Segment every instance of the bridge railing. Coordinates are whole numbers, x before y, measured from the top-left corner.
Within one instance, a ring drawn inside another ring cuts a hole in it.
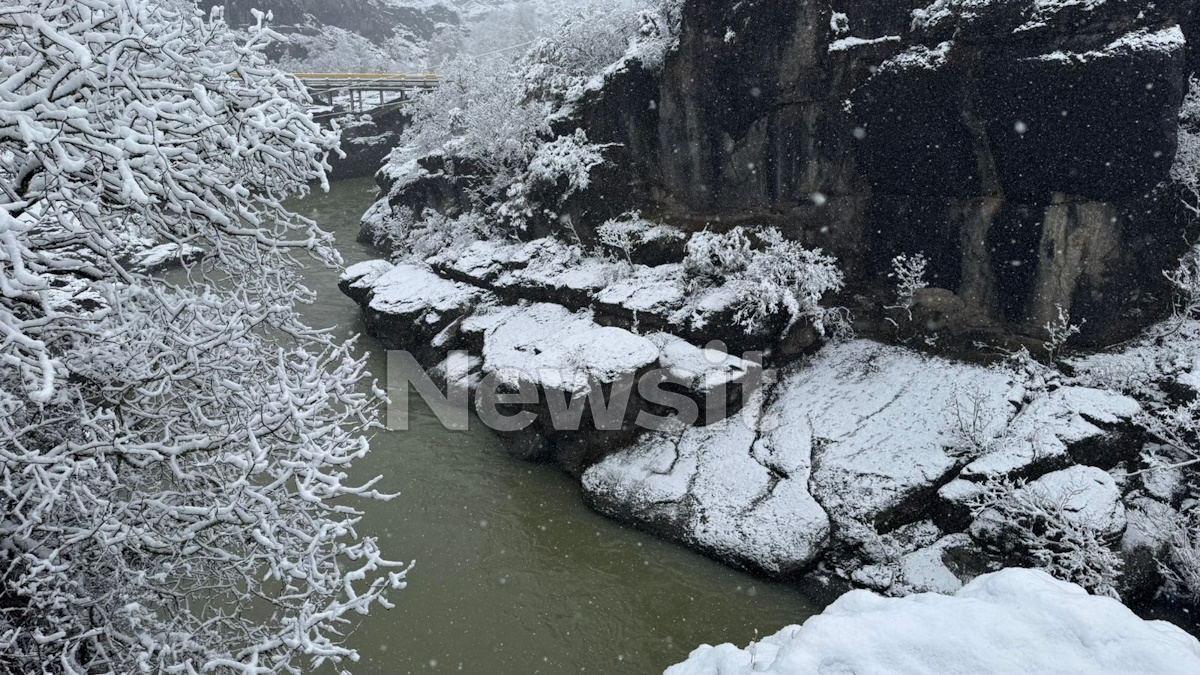
[[[440,76],[432,74],[350,73],[294,73],[293,75],[303,82],[314,97],[324,98],[331,107],[334,103],[334,96],[349,94],[349,109],[351,113],[388,109],[402,105],[407,101],[409,93],[436,88],[440,83]],[[378,105],[369,105],[364,94],[375,91],[378,95]],[[399,98],[389,102],[386,96],[399,93]],[[322,116],[338,116],[337,112],[322,114]]]
[[[298,73],[294,75],[312,89],[357,89],[368,90],[429,89],[437,87],[440,83],[440,76],[431,74],[418,75],[374,74],[330,74]]]

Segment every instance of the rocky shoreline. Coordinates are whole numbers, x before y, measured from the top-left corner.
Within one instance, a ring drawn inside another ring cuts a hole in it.
[[[1120,546],[1141,592],[1155,572],[1152,562],[1156,535],[1145,519],[1147,501],[1166,509],[1178,507],[1183,484],[1165,487],[1131,473],[1144,466],[1141,451],[1149,435],[1136,424],[1143,407],[1136,399],[1089,385],[1105,367],[1080,360],[1071,378],[1032,360],[969,364],[863,339],[830,342],[783,366],[774,382],[753,386],[762,367],[662,332],[645,333],[596,321],[601,312],[538,300],[513,300],[511,283],[458,282],[416,266],[374,261],[351,267],[342,278],[341,289],[364,306],[367,330],[391,348],[410,350],[432,368],[454,348],[472,353],[472,387],[485,375],[506,372],[531,374],[538,398],[520,407],[539,419],[528,430],[502,436],[514,456],[557,463],[581,481],[585,501],[601,513],[688,546],[728,564],[773,578],[840,577],[869,588],[901,594],[929,591],[952,592],[975,576],[1012,563],[1013,538],[979,502],[985,490],[1011,480],[1091,524],[1103,519],[1105,536]],[[728,416],[666,431],[646,433],[634,427],[634,416],[655,407],[635,392],[618,429],[559,432],[549,424],[551,395],[579,403],[624,377],[634,378],[653,368],[679,369],[691,375],[692,387],[681,390],[700,406],[718,384],[727,395]],[[561,373],[588,373],[582,385]]]
[[[888,593],[953,592],[978,574],[1013,565],[1068,568],[1090,590],[1148,603],[1163,586],[1164,522],[1186,523],[1191,489],[1161,423],[1170,406],[1195,400],[1200,389],[1200,326],[1172,314],[1175,288],[1160,271],[1177,268],[1191,227],[1171,172],[1192,123],[1179,118],[1194,60],[1188,38],[1198,32],[1189,3],[969,3],[941,0],[924,9],[846,3],[738,3],[731,7],[683,1],[677,42],[659,64],[640,61],[636,39],[623,58],[555,102],[550,139],[537,135],[529,164],[497,177],[456,138],[420,157],[395,156],[378,176],[385,195],[365,217],[361,240],[396,248],[400,256],[347,269],[340,288],[363,306],[368,332],[437,371],[451,349],[471,352],[470,387],[507,372],[506,392],[537,392],[506,411],[528,413],[536,423],[501,437],[518,458],[555,462],[581,481],[585,501],[599,512],[695,549],[728,564],[772,578],[839,579]],[[650,432],[634,422],[664,408],[635,388],[614,430],[598,432],[593,412],[574,433],[554,428],[555,401],[593,405],[656,370],[682,373],[674,391],[701,411],[715,395],[726,411]],[[897,301],[897,263],[920,254],[928,276]],[[794,271],[783,281],[755,270]],[[1080,355],[1062,359],[1066,341]],[[670,35],[656,24],[641,34]]]

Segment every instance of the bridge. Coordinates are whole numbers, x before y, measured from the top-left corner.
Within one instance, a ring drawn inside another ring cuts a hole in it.
[[[401,107],[410,99],[411,94],[435,88],[440,84],[441,76],[430,74],[411,75],[401,74],[294,73],[294,76],[305,84],[313,98],[333,108],[338,97],[348,96],[349,113],[380,112]],[[336,117],[347,112],[331,112],[317,115],[318,118]],[[378,95],[377,104],[367,100],[370,94]]]

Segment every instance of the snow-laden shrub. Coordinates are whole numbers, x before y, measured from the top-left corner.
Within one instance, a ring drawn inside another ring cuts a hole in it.
[[[1159,560],[1159,568],[1165,580],[1167,589],[1174,595],[1187,598],[1194,602],[1200,601],[1200,515],[1196,514],[1193,507],[1191,514],[1180,514],[1172,518],[1162,518],[1154,523],[1165,537],[1165,549]]]
[[[441,86],[416,96],[409,109],[412,122],[391,154],[384,171],[394,182],[394,189],[402,189],[418,174],[412,170],[423,156],[436,155],[463,160],[492,177],[490,181],[484,181],[476,197],[482,203],[502,197],[509,186],[536,155],[543,138],[549,133],[548,119],[552,109],[548,102],[528,100],[521,93],[521,82],[513,71],[502,64],[486,68],[469,58],[461,57],[444,65]]]
[[[335,268],[340,261],[330,235],[282,205],[313,182],[326,184],[327,157],[338,141],[306,112],[308,97],[299,81],[266,67],[261,51],[272,32],[259,24],[243,43],[223,23],[145,0],[43,0],[37,3],[6,3],[0,11],[0,279],[0,659],[0,672],[108,673],[301,672],[357,658],[343,643],[347,620],[386,602],[385,593],[403,586],[404,568],[384,558],[375,540],[358,535],[354,499],[380,497],[370,485],[350,484],[346,469],[368,451],[366,433],[377,425],[378,398],[370,396],[363,363],[348,345],[302,324],[294,306],[313,297],[300,283],[301,259]],[[150,275],[113,254],[134,228],[137,236],[206,252],[186,279],[172,281]]]
[[[1177,328],[1180,323],[1188,319],[1200,316],[1200,247],[1194,246],[1185,253],[1176,269],[1163,272],[1175,290],[1175,300],[1173,308],[1173,322]],[[1200,191],[1194,194],[1200,195]]]
[[[585,190],[590,186],[590,171],[604,162],[602,153],[603,147],[589,143],[585,131],[577,128],[573,134],[558,137],[539,146],[528,166],[529,181],[534,185],[553,186],[565,181],[566,189],[562,194],[563,198]]]
[[[385,200],[379,200],[363,215],[363,222],[367,224],[376,245],[388,245],[396,260],[420,261],[448,250],[461,250],[475,242],[499,236],[483,214],[472,212],[451,216],[430,211],[420,218],[415,217],[411,209],[403,207],[393,207]]]
[[[1047,338],[1043,344],[1043,348],[1051,362],[1055,361],[1061,353],[1067,342],[1072,338],[1080,333],[1082,324],[1072,324],[1069,313],[1061,306],[1056,306],[1057,314],[1055,319],[1047,322],[1044,326]]]
[[[683,264],[685,272],[697,283],[702,285],[723,282],[725,279],[744,272],[750,265],[753,244],[743,227],[736,227],[724,234],[706,230],[695,234],[689,239]]]
[[[888,276],[896,283],[897,306],[910,312],[913,307],[916,292],[928,286],[925,276],[928,265],[928,261],[923,254],[918,253],[913,255],[901,254],[892,259],[892,270]]]
[[[639,10],[628,2],[592,2],[582,7],[549,35],[538,41],[525,56],[521,64],[527,95],[568,104],[587,90],[597,88],[603,84],[603,77],[624,67],[629,60],[637,60],[645,69],[654,70],[660,69],[667,53],[677,45],[681,21],[682,0],[653,0]]]
[[[757,333],[767,328],[775,317],[783,316],[788,318],[782,332],[787,333],[798,321],[807,320],[820,332],[825,332],[839,317],[821,305],[824,296],[843,287],[843,278],[834,258],[785,239],[777,229],[769,228],[753,233],[759,244],[755,245],[744,228],[737,227],[723,234],[706,231],[694,234],[688,244],[683,266],[693,290],[720,286],[727,296],[727,304],[735,310],[735,321],[749,333]]]
[[[597,235],[601,245],[615,251],[620,251],[626,261],[632,263],[632,253],[640,247],[656,241],[670,241],[682,242],[684,235],[678,230],[669,226],[644,219],[639,211],[635,211],[607,221],[597,228]]]
[[[988,531],[987,538],[1011,548],[1007,552],[1018,557],[1019,562],[1042,569],[1056,578],[1075,583],[1094,593],[1117,598],[1117,587],[1123,572],[1123,561],[1109,543],[1109,524],[1098,520],[1093,514],[1073,507],[1072,501],[1083,488],[1070,486],[1064,490],[1052,490],[1041,484],[993,477],[983,484],[981,492],[972,505],[972,513],[977,519],[972,533],[981,526]]]

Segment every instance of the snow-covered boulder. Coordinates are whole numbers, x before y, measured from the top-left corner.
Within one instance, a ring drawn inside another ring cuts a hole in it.
[[[738,565],[782,577],[810,566],[828,543],[833,518],[843,539],[880,525],[882,530],[914,521],[929,505],[933,489],[959,465],[954,453],[965,443],[955,409],[971,400],[987,423],[979,433],[997,434],[1009,417],[1009,376],[997,370],[960,364],[866,341],[831,344],[769,389],[764,413],[756,420],[754,403],[722,425],[647,436],[628,449],[608,457],[583,474],[587,501],[606,514],[662,533]]]
[[[428,348],[452,348],[458,325],[479,304],[488,299],[488,294],[473,286],[444,279],[424,268],[407,264],[392,265],[384,261],[369,261],[351,267],[343,273],[339,285],[345,293],[364,306],[364,321],[369,332],[389,345],[418,352]]]
[[[963,586],[963,581],[947,560],[949,554],[955,551],[969,551],[973,546],[969,536],[960,533],[944,537],[932,545],[907,554],[900,560],[897,583],[901,588],[893,590],[902,594],[932,592],[947,594],[952,594]]]
[[[361,304],[365,303],[375,280],[393,268],[393,264],[385,260],[376,259],[362,262],[352,265],[344,270],[339,278],[339,289],[352,299]]]
[[[813,673],[1181,673],[1200,672],[1200,642],[1177,627],[1162,621],[1144,621],[1114,599],[1089,595],[1076,585],[1058,581],[1037,570],[1007,569],[975,579],[952,596],[929,594],[887,599],[865,590],[851,591],[801,626],[791,626],[744,649],[727,644],[716,647],[701,646],[685,662],[668,669],[665,675],[807,675]]]
[[[619,328],[597,325],[589,311],[573,312],[560,305],[540,303],[510,310],[504,320],[497,322],[486,331],[482,356],[484,373],[496,375],[502,384],[517,386],[525,379],[538,387],[586,396],[592,385],[611,385],[622,378],[630,378],[657,362],[660,356],[660,349],[648,339]]]
[[[662,376],[670,381],[659,386],[666,389],[674,383],[676,389],[695,402],[699,411],[699,424],[706,425],[719,421],[723,417],[741,411],[746,388],[753,385],[752,378],[756,375],[761,376],[761,365],[713,348],[697,346],[676,336],[665,333],[654,333],[646,337],[660,349],[658,367],[663,370]]]
[[[790,429],[762,430],[762,420],[748,413],[757,409],[762,397],[761,390],[743,413],[708,427],[691,427],[678,434],[661,433],[643,437],[633,447],[606,458],[583,473],[583,484],[587,502],[603,513],[685,543],[727,563],[773,576],[788,576],[803,571],[822,553],[830,532],[829,518],[808,491],[811,465],[806,447],[789,443]]]
[[[796,456],[812,455],[814,495],[836,521],[843,519],[880,525],[882,530],[910,519],[914,512],[927,509],[937,485],[959,466],[956,454],[972,443],[971,434],[989,438],[1001,431],[1013,412],[1007,396],[1012,383],[1008,374],[998,370],[926,356],[909,350],[865,341],[855,341],[828,346],[782,381],[773,410],[792,431],[787,441]],[[960,423],[960,415],[981,421],[974,431]]]
[[[1073,462],[1115,464],[1115,454],[1131,448],[1123,434],[1132,427],[1131,421],[1141,410],[1140,404],[1131,398],[1105,390],[1068,386],[1038,397],[1022,410],[996,442],[992,450],[964,468],[960,475],[964,479],[979,481],[999,477],[1028,476],[1039,467],[1061,466]]]

